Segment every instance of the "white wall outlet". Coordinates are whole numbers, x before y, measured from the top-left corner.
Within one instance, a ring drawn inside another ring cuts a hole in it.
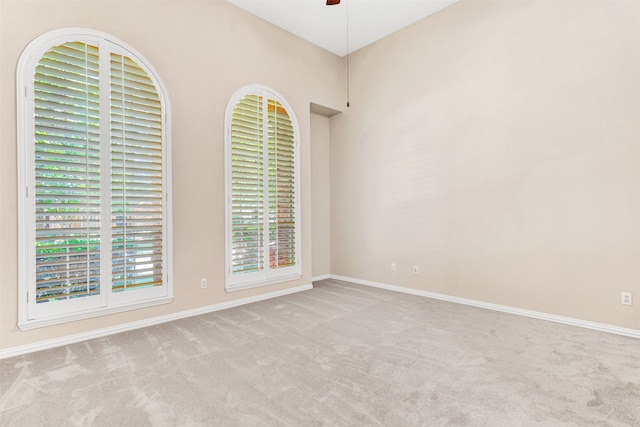
[[[633,297],[632,293],[628,292],[621,292],[621,304],[626,305],[633,305]]]
[[[391,271],[394,272],[396,271],[396,265],[395,263],[391,263]]]
[[[202,278],[200,284],[201,288],[203,289],[207,288],[208,285],[207,280],[206,278]]]
[[[419,274],[419,267],[414,265],[413,268],[413,273],[415,274]]]

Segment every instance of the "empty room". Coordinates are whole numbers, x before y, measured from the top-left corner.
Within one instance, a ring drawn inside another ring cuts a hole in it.
[[[0,0],[0,426],[640,426],[640,2],[592,0]]]

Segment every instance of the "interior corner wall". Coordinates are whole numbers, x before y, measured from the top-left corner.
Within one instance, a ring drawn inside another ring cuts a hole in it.
[[[331,123],[331,268],[333,274],[640,330],[640,60],[640,2],[540,1],[461,1],[350,56],[351,107]],[[635,306],[620,304],[620,291],[634,292]]]
[[[42,1],[1,0],[0,6],[0,350],[32,344],[172,314],[267,293],[281,291],[311,283],[311,230],[310,121],[309,106],[311,102],[332,108],[342,102],[342,59],[224,1],[115,1],[111,0],[77,1],[46,0]],[[83,27],[105,32],[124,41],[143,54],[163,78],[171,100],[173,115],[173,141],[174,301],[169,304],[26,331],[18,330],[18,272],[16,120],[16,68],[20,54],[30,41],[47,31],[66,27]],[[243,86],[256,83],[270,87],[284,96],[292,107],[300,125],[301,147],[302,278],[297,281],[229,293],[224,290],[225,273],[223,124],[226,105],[233,93]],[[208,278],[208,289],[199,289],[200,278]]]
[[[325,277],[331,273],[330,264],[330,137],[330,118],[321,114],[312,113],[310,122],[311,132],[311,191],[312,221],[312,278]]]

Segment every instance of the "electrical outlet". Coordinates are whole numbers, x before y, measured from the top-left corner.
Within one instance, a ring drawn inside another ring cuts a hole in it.
[[[413,268],[413,273],[415,274],[419,274],[419,267],[414,265]]]
[[[628,292],[621,292],[621,304],[626,305],[633,305],[633,297],[632,293]]]
[[[391,271],[394,272],[396,271],[396,265],[395,263],[391,263]]]
[[[201,288],[203,289],[207,288],[208,285],[207,280],[206,278],[202,278],[200,284]]]

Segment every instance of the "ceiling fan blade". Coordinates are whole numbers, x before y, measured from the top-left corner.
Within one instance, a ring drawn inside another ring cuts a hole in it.
[[[332,5],[336,5],[340,4],[340,0],[326,0],[326,5],[328,6]]]

